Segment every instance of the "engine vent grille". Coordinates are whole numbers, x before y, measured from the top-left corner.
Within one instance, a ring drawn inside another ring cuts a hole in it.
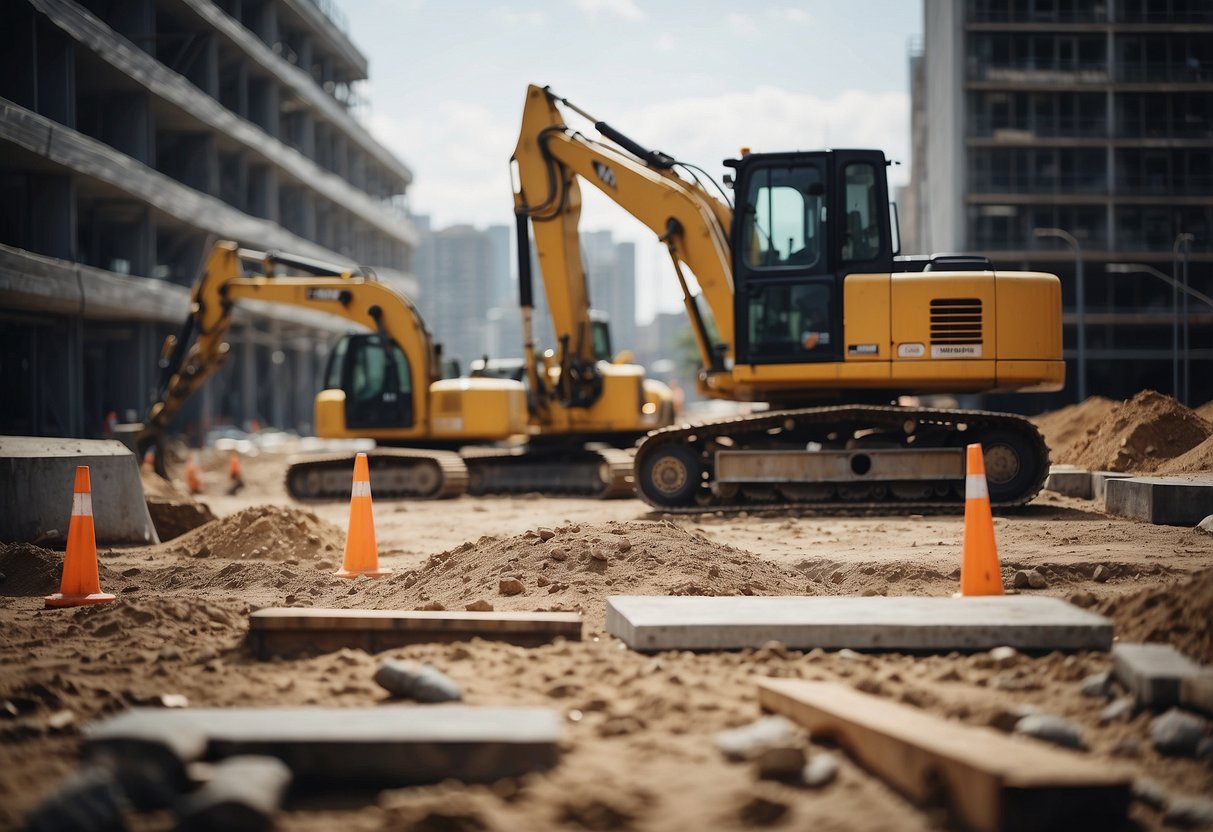
[[[975,298],[947,298],[930,300],[930,337],[932,345],[978,344],[982,343],[982,300]]]

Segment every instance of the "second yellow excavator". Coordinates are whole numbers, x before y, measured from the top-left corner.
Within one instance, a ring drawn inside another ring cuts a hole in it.
[[[635,456],[637,487],[644,500],[667,511],[782,505],[837,505],[912,510],[959,503],[964,497],[963,445],[982,443],[992,503],[1003,507],[1024,504],[1040,490],[1048,469],[1048,448],[1031,422],[1013,414],[893,405],[902,394],[1056,391],[1062,387],[1060,288],[1056,275],[996,270],[981,256],[901,257],[894,233],[883,152],[868,149],[749,153],[725,161],[737,205],[703,171],[642,145],[544,87],[528,88],[514,161],[520,271],[529,283],[528,222],[533,228],[538,261],[565,355],[561,380],[571,396],[591,402],[597,394],[593,363],[585,358],[583,282],[577,229],[581,203],[579,182],[589,182],[654,232],[668,249],[700,352],[699,389],[706,397],[771,404],[772,410],[743,417],[658,429],[645,439]],[[600,137],[590,137],[567,125],[561,106],[585,118]]]
[[[234,242],[218,242],[212,249],[191,294],[191,310],[180,334],[168,339],[161,357],[161,387],[138,439],[143,447],[157,442],[187,399],[222,363],[229,349],[224,339],[236,308],[247,300],[296,306],[335,315],[366,331],[344,334],[331,349],[323,387],[315,399],[315,435],[324,438],[372,438],[379,446],[370,456],[372,486],[377,497],[439,498],[464,494],[539,492],[602,497],[632,494],[631,455],[624,449],[649,430],[669,423],[668,389],[645,380],[643,369],[633,364],[605,364],[598,370],[605,380],[592,407],[553,402],[518,379],[483,377],[442,378],[440,352],[413,303],[365,268],[340,266],[279,253],[242,249]],[[348,498],[352,457],[337,454],[296,461],[287,471],[287,490],[300,499]],[[545,374],[555,371],[548,355]],[[494,447],[511,439],[509,448]],[[604,330],[598,340],[610,342]]]

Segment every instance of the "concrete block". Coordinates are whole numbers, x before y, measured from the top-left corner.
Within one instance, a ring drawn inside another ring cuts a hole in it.
[[[1213,473],[1202,473],[1165,477],[1139,477],[1111,480],[1106,483],[1105,507],[1107,512],[1158,524],[1185,526],[1195,526],[1205,517],[1213,513]]]
[[[1050,471],[1045,483],[1045,489],[1077,498],[1088,499],[1092,498],[1092,477],[1090,471],[1072,466],[1060,465],[1050,466]]]
[[[314,608],[266,608],[250,614],[248,642],[255,655],[263,659],[278,655],[328,652],[343,648],[362,649],[373,653],[417,643],[446,643],[479,638],[502,641],[528,647],[547,643],[560,636],[568,640],[581,640],[581,617],[574,613],[546,612],[496,612],[361,610]]]
[[[126,736],[171,735],[181,732],[201,733],[206,739],[206,759],[215,760],[240,755],[269,755],[285,761],[297,783],[310,789],[383,788],[435,782],[450,778],[468,782],[484,783],[551,768],[558,760],[561,720],[556,711],[543,708],[506,708],[451,705],[340,708],[134,709],[86,728],[85,744],[104,736],[112,740]]]
[[[636,650],[725,650],[760,647],[773,639],[792,649],[808,650],[813,648],[900,651],[984,650],[1006,645],[1022,650],[1109,650],[1112,642],[1112,625],[1107,619],[1055,598],[1039,596],[1001,596],[950,598],[926,597],[786,597],[612,596],[607,599],[607,630]]]
[[[1097,502],[1102,503],[1106,501],[1106,489],[1107,483],[1111,480],[1132,478],[1133,475],[1125,472],[1103,471],[1093,471],[1091,474],[1091,487],[1092,493],[1091,498]]]
[[[112,722],[100,723],[88,730],[81,751],[82,760],[112,770],[132,804],[142,809],[168,808],[189,785],[188,766],[202,758],[208,745],[203,732],[195,726],[183,724],[173,731],[165,731],[153,720],[131,720],[118,723],[118,731],[109,730]]]
[[[975,830],[1021,830],[1120,829],[1126,822],[1130,796],[1131,773],[1126,769],[1044,744],[1011,738],[992,729],[969,726],[839,684],[785,679],[762,679],[758,681],[760,707],[791,718],[809,730],[812,736],[833,741],[861,764],[911,800],[928,805],[945,804],[952,825]]]
[[[66,540],[71,512],[75,467],[89,465],[96,539],[99,544],[143,544],[160,542],[146,506],[136,458],[122,443],[114,440],[87,440],[8,436],[0,438],[0,540],[27,542],[61,542]]]
[[[1180,703],[1180,682],[1185,678],[1199,675],[1203,668],[1167,644],[1118,643],[1112,647],[1113,668],[1117,678],[1141,705],[1158,708],[1166,708]]]
[[[1180,681],[1180,688],[1179,701],[1182,706],[1189,709],[1198,710],[1213,716],[1213,670],[1202,668],[1202,672],[1196,675],[1185,676]]]
[[[260,832],[273,828],[275,818],[291,781],[291,770],[278,758],[261,756],[236,756],[223,761],[216,766],[208,782],[182,800],[177,809],[179,832],[209,832],[221,829],[225,832]]]

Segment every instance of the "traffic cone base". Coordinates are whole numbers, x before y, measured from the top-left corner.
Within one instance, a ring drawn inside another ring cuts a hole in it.
[[[112,602],[116,599],[114,595],[100,591],[89,470],[87,466],[78,466],[76,470],[69,530],[59,593],[44,597],[45,607],[71,607]]]
[[[358,453],[355,460],[351,497],[349,525],[347,532],[342,569],[333,574],[337,577],[354,580],[360,576],[376,578],[391,574],[392,570],[379,567],[374,527],[368,463],[366,453]]]
[[[967,460],[965,522],[963,540],[960,594],[964,596],[991,595],[1004,594],[998,557],[981,444],[974,443],[967,446]]]

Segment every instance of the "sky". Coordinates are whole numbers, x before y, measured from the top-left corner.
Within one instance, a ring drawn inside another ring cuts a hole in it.
[[[435,229],[465,222],[478,227],[513,223],[509,166],[528,84],[544,85],[646,146],[698,165],[718,179],[725,170],[720,162],[744,146],[756,151],[808,150],[829,147],[876,147],[903,165],[889,169],[892,186],[907,181],[910,146],[908,54],[922,30],[921,0],[753,0],[743,3],[708,0],[513,0],[507,4],[462,0],[342,0],[351,38],[368,58],[370,81],[363,86],[370,103],[364,119],[375,136],[409,165],[415,176],[407,196],[413,213],[430,216]],[[664,248],[650,232],[590,186],[583,189],[582,230],[610,229],[617,239],[637,242],[638,317],[644,323],[657,311],[681,310],[680,294]],[[593,135],[592,126],[569,113],[569,125]]]

